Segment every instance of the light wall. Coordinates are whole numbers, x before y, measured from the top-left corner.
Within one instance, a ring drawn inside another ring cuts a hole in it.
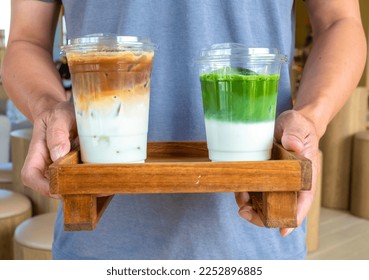
[[[5,41],[7,44],[7,38],[9,34],[10,18],[10,6],[11,1],[9,0],[0,0],[0,29],[6,30],[5,31]]]

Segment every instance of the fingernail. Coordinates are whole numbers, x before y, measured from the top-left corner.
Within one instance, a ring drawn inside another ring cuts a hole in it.
[[[240,195],[242,195],[242,199],[246,202],[248,202],[250,200],[250,196],[248,192],[244,192]]]
[[[251,221],[252,217],[252,213],[250,211],[244,210],[240,210],[239,213],[240,216],[248,221]]]
[[[282,236],[284,236],[284,237],[289,235],[294,229],[293,228],[289,228],[285,230],[283,234],[282,232]]]
[[[62,156],[61,151],[61,150],[60,146],[57,146],[53,148],[50,151],[50,155],[52,160],[55,161],[61,157]]]

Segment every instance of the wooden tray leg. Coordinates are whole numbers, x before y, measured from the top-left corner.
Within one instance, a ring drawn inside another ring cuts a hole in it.
[[[256,210],[260,216],[263,222],[265,227],[272,228],[293,228],[297,227],[297,222],[296,218],[297,212],[297,192],[250,192],[251,199],[254,210]]]
[[[100,218],[107,207],[113,196],[113,195],[110,196],[98,197],[95,195],[84,194],[82,195],[63,195],[64,219],[64,230],[69,231],[94,230]]]

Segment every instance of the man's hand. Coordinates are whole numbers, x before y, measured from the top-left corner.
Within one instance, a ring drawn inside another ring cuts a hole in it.
[[[76,141],[77,132],[73,105],[68,102],[63,102],[58,104],[53,108],[40,114],[34,121],[32,140],[31,140],[28,153],[21,173],[22,180],[24,185],[46,196],[57,198],[59,197],[50,194],[48,167],[52,162],[65,155],[70,151],[71,146],[75,145]]]
[[[312,168],[313,172],[312,179],[312,189],[309,191],[301,191],[298,193],[297,212],[297,222],[300,226],[307,215],[313,201],[316,188],[317,179],[320,161],[319,160],[319,138],[316,132],[316,128],[312,122],[297,111],[293,110],[289,110],[281,114],[276,120],[275,133],[275,140],[280,143],[287,150],[292,151],[312,161]],[[259,216],[251,207],[249,193],[236,193],[236,200],[239,207],[239,212],[240,216],[254,224],[260,226],[264,226]],[[292,232],[293,228],[281,228],[280,232],[282,236],[285,236]]]

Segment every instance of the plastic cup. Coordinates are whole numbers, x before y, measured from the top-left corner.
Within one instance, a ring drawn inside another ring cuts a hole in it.
[[[66,55],[71,75],[72,89],[82,162],[89,163],[131,163],[144,162],[146,158],[148,124],[149,112],[150,80],[154,51],[154,46],[149,39],[137,37],[97,34],[74,39],[61,49]]]
[[[262,48],[249,48],[241,44],[226,43],[213,45],[209,48],[202,51],[198,62],[200,70],[200,76],[207,142],[210,161],[261,161],[270,159],[273,142],[278,87],[281,65],[287,61],[287,56],[279,53],[278,49]]]

